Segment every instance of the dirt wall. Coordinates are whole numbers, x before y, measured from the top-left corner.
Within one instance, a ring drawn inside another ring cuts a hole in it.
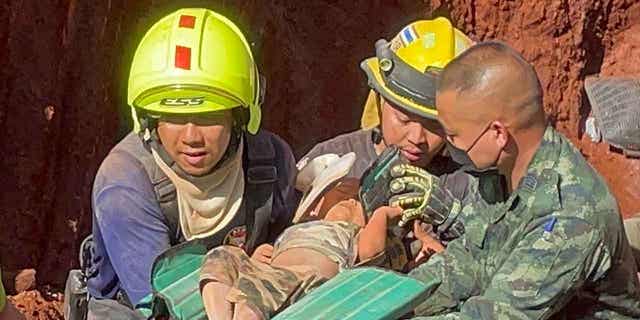
[[[640,74],[639,52],[640,4],[636,1],[610,0],[588,1],[549,0],[540,1],[464,0],[443,1],[363,0],[346,1],[294,0],[197,1],[121,0],[99,1],[77,0],[55,1],[16,0],[0,3],[0,98],[0,149],[3,177],[0,191],[0,261],[9,276],[18,269],[36,267],[40,283],[62,284],[67,270],[75,265],[77,246],[90,229],[90,194],[92,179],[103,157],[127,129],[126,74],[133,50],[143,31],[156,19],[180,6],[206,6],[235,17],[252,42],[262,71],[267,77],[267,95],[264,110],[264,125],[289,141],[299,156],[318,141],[356,128],[367,87],[358,65],[360,60],[373,54],[373,44],[379,37],[389,37],[412,19],[442,15],[450,17],[456,26],[477,39],[501,39],[515,46],[536,66],[546,92],[545,107],[551,121],[577,144],[589,160],[605,177],[618,198],[625,216],[640,211],[639,160],[629,160],[607,146],[592,144],[582,133],[582,122],[591,110],[582,90],[583,79],[590,74]]]
[[[617,151],[611,150],[608,145],[592,143],[584,133],[584,121],[592,109],[582,88],[585,77],[591,75],[640,75],[639,56],[640,37],[636,33],[640,27],[640,2],[619,0],[591,1],[488,1],[458,0],[433,3],[442,12],[448,13],[459,27],[480,39],[499,39],[507,42],[522,52],[527,59],[534,64],[545,90],[545,109],[551,121],[578,146],[590,163],[603,175],[619,201],[624,217],[640,212],[640,160],[628,160]]]

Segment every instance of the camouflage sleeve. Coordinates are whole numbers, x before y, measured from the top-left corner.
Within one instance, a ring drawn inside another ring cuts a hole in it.
[[[582,285],[587,277],[597,278],[603,275],[611,264],[611,258],[602,240],[602,236],[598,230],[583,220],[575,218],[550,218],[554,221],[551,232],[544,221],[531,228],[510,255],[506,262],[493,273],[484,270],[484,275],[492,278],[485,289],[478,288],[474,276],[479,275],[476,265],[483,265],[487,269],[491,268],[491,260],[484,263],[470,259],[459,241],[451,242],[456,244],[455,249],[412,272],[412,276],[424,281],[432,277],[439,278],[442,283],[431,296],[416,309],[416,315],[425,316],[418,319],[548,319],[571,299],[576,288]]]
[[[464,233],[462,214],[464,207],[472,205],[475,209],[485,206],[487,202],[483,198],[479,189],[479,179],[463,170],[459,170],[453,173],[444,175],[439,178],[438,187],[433,189],[440,191],[439,199],[444,199],[439,202],[451,204],[441,207],[446,218],[435,230],[439,239],[449,241],[459,237]],[[452,198],[448,201],[444,198]]]
[[[444,252],[432,256],[426,263],[421,265],[409,273],[410,276],[425,283],[431,283],[435,280],[438,285],[435,291],[422,303],[415,310],[416,315],[427,315],[444,314],[456,311],[461,303],[469,297],[480,292],[477,286],[480,282],[479,276],[480,272],[479,264],[475,262],[468,250],[464,247],[462,238],[458,238],[450,242]]]

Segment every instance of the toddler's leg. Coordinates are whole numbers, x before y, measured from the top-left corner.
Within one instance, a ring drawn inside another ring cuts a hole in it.
[[[201,270],[200,279],[200,285],[203,302],[209,320],[232,320],[233,316],[233,303],[226,298],[237,280],[238,271],[250,258],[239,248],[227,246],[220,246],[210,251],[206,257]]]
[[[245,302],[243,302],[235,304],[235,308],[233,320],[263,320],[265,319],[261,313],[257,312],[252,308]]]
[[[231,288],[230,286],[216,281],[208,281],[202,289],[202,297],[206,313],[209,320],[232,320],[233,316],[233,305],[225,299]]]

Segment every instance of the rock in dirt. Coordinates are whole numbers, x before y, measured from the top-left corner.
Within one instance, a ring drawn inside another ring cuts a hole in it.
[[[30,290],[36,289],[36,269],[24,269],[17,274],[15,278],[15,292],[19,293]]]

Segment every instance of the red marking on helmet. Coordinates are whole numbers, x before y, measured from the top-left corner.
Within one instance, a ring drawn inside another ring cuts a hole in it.
[[[175,57],[175,67],[183,69],[190,70],[191,58],[191,51],[190,47],[176,46]]]
[[[181,15],[180,18],[179,23],[179,27],[185,28],[189,28],[193,29],[195,25],[196,16],[186,15]]]

